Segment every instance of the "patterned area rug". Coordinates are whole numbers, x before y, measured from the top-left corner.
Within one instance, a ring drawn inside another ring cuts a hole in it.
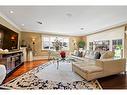
[[[71,89],[69,90],[74,89],[101,89],[101,87],[98,81],[97,80],[88,82],[88,81],[85,80],[79,76],[75,73],[71,71],[71,63],[66,63],[68,64],[62,63],[61,62],[59,68],[57,71],[56,64],[52,63],[53,62],[48,62],[48,63],[41,65],[38,67],[33,69],[26,73],[25,73],[22,75],[2,85],[1,87],[4,87],[10,89],[20,89],[22,90],[37,89],[35,90],[39,89],[43,89],[47,90],[52,89]]]

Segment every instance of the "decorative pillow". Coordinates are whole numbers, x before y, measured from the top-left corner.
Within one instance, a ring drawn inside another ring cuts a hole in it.
[[[95,59],[100,59],[101,55],[100,52],[96,52],[95,55]]]
[[[74,50],[73,55],[76,55],[77,50]]]
[[[106,51],[101,57],[100,59],[104,59],[113,58],[115,54],[115,52],[111,51]]]
[[[87,50],[83,50],[82,56],[85,57]]]
[[[95,51],[91,51],[89,55],[90,59],[95,59]]]
[[[83,52],[78,51],[78,57],[82,57],[82,54]]]

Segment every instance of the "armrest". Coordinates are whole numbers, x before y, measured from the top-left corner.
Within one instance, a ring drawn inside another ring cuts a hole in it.
[[[102,59],[96,60],[96,65],[102,67],[104,70],[109,71],[125,71],[126,69],[126,59],[124,58],[122,59]]]

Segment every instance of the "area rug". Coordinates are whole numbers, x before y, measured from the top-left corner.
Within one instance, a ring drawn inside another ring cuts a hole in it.
[[[50,62],[46,63],[35,68],[12,80],[2,85],[1,87],[4,87],[10,89],[18,89],[25,90],[36,89],[34,90],[42,89],[46,90],[53,89],[65,89],[63,90],[70,89],[68,90],[77,89],[102,89],[98,81],[97,80],[91,81],[88,82],[72,71],[72,63],[70,62],[61,62],[59,63],[59,67],[57,70],[57,63],[53,63],[51,60]]]

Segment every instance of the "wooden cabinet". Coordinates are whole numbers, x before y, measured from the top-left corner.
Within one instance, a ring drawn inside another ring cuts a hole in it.
[[[13,71],[22,64],[23,64],[23,53],[21,51],[17,51],[15,52],[11,52],[0,54],[0,64],[1,64],[5,65],[7,72],[7,74],[11,73]]]

